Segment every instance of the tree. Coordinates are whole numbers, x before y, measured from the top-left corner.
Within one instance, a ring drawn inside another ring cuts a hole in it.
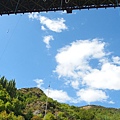
[[[43,120],[43,119],[36,115],[37,116],[34,116],[30,119],[33,120]]]
[[[2,111],[0,114],[0,120],[7,120],[8,118],[8,113],[7,115],[6,111]]]
[[[13,111],[15,114],[16,115],[20,115],[21,113],[21,112],[23,105],[21,101],[20,101],[16,98],[15,97],[12,101],[12,105]]]
[[[57,120],[64,120],[65,116],[66,115],[62,112],[58,112],[57,116]]]
[[[80,111],[80,116],[81,120],[93,120],[95,116],[94,117],[94,113],[90,110],[84,110],[84,109]]]
[[[7,91],[5,90],[7,89],[1,89],[0,92],[0,99],[4,101],[4,103],[5,103],[10,100],[10,97]]]
[[[18,116],[18,117],[13,114],[15,113],[11,112],[9,115],[6,111],[2,111],[0,114],[0,120],[25,120],[23,116]]]
[[[22,116],[18,116],[17,119],[18,120],[24,120],[26,119]]]
[[[6,78],[4,76],[0,78],[0,84],[4,87],[2,88],[6,88],[8,82]]]
[[[51,112],[47,113],[44,119],[45,120],[55,120],[55,116],[51,113],[49,113]]]
[[[17,91],[16,86],[15,80],[12,80],[8,82],[6,86],[6,89],[9,94],[12,98],[16,96],[16,89]]]
[[[2,87],[6,89],[6,90],[12,98],[16,96],[16,89],[17,91],[15,80],[11,80],[9,81],[3,76],[4,77],[0,78],[0,83],[2,86]]]
[[[5,110],[5,108],[4,101],[0,99],[0,112]]]
[[[25,119],[28,120],[30,120],[33,116],[33,114],[31,110],[30,109],[26,115],[25,114]]]
[[[8,113],[12,111],[13,108],[11,103],[8,101],[7,103],[6,101],[5,108],[5,109]]]

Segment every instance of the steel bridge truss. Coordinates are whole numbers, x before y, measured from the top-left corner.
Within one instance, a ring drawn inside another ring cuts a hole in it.
[[[69,13],[72,13],[72,10],[79,9],[81,10],[82,9],[100,8],[115,7],[120,7],[120,0],[0,0],[0,15],[7,14],[9,15],[10,14],[24,13],[33,12],[44,12],[53,11],[66,10],[68,14]]]

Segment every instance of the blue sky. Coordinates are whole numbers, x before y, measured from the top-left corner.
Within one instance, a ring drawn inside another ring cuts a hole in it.
[[[4,15],[0,17],[0,75],[5,77],[10,80],[15,78],[17,88],[34,87],[39,87],[50,97],[63,103],[67,103],[71,105],[81,106],[89,104],[102,105],[108,107],[113,107],[120,108],[120,54],[119,50],[120,46],[120,9],[118,8],[114,9],[110,8],[108,9],[103,9],[80,10],[75,10],[72,14],[68,14],[65,12],[60,11],[56,12],[39,13],[11,15]],[[50,83],[50,88],[48,93],[48,87]]]

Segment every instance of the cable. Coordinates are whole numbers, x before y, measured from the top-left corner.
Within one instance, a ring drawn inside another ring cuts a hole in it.
[[[20,0],[18,0],[15,10],[15,14],[16,13]]]
[[[50,84],[50,82],[48,88],[48,93],[46,101],[45,112],[44,119],[42,120],[45,120],[46,115],[47,111],[48,100],[49,96]]]
[[[63,0],[61,0],[61,9],[62,7]]]
[[[116,0],[116,7],[118,7],[119,7],[119,3],[118,0]],[[118,13],[120,17],[120,12],[119,8],[118,8]]]
[[[116,0],[117,8],[119,5],[118,0]]]
[[[13,30],[10,36],[7,41],[2,53],[0,56],[0,60],[1,60],[9,44],[9,42],[13,35],[17,26],[20,21],[20,19],[22,15],[21,14],[16,24],[15,25]],[[8,31],[6,33],[7,35],[10,31],[10,30],[9,28]]]

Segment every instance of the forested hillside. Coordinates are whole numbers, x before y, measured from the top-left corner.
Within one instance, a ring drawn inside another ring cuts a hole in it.
[[[79,107],[71,106],[67,104],[62,104],[50,98],[48,98],[46,117],[45,115],[46,101],[47,97],[44,93],[43,91],[38,88],[27,88],[17,89],[16,86],[15,80],[10,80],[8,81],[5,77],[1,77],[3,78],[0,78],[0,120],[120,120],[120,109],[108,108],[107,108],[100,106],[90,105],[82,107]]]

